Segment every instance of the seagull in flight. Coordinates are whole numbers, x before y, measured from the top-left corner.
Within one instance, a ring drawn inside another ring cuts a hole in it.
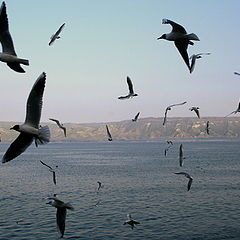
[[[140,224],[140,222],[138,222],[132,219],[131,214],[127,214],[127,219],[124,223],[123,225],[129,224],[131,227],[133,229],[135,225]]]
[[[194,69],[197,58],[198,59],[202,58],[202,55],[210,55],[210,53],[201,53],[197,54],[194,54],[188,59],[192,59],[190,69],[190,73],[192,73]]]
[[[98,189],[97,189],[99,192],[100,188],[102,188],[103,187],[101,182],[99,181],[97,181],[98,185]]]
[[[9,31],[8,19],[6,11],[6,5],[4,1],[3,0],[0,10],[0,40],[2,47],[2,53],[0,53],[0,61],[7,63],[8,66],[13,70],[20,73],[24,73],[26,71],[19,65],[21,64],[25,65],[29,65],[29,61],[25,59],[18,58],[16,53],[14,47],[13,41]]]
[[[198,118],[200,118],[199,107],[192,107],[188,110],[193,111],[196,113],[196,114]]]
[[[206,126],[205,130],[206,128],[206,132],[209,136],[209,128],[210,130],[209,123],[211,122],[207,121]]]
[[[138,119],[140,112],[138,112],[134,118],[134,119],[131,120],[134,122],[136,122]]]
[[[58,127],[62,129],[64,133],[65,138],[66,136],[66,128],[62,125],[64,124],[61,124],[59,120],[51,118],[49,118],[49,120],[54,121],[58,126]]]
[[[189,179],[187,187],[188,192],[189,191],[191,187],[193,179],[188,173],[184,172],[178,172],[174,174],[176,174],[183,175],[187,178]]]
[[[173,143],[172,141],[167,141],[168,146],[169,147],[165,148],[164,152],[165,158],[167,155],[167,153],[171,147],[172,147]]]
[[[48,165],[42,161],[40,159],[41,164],[42,164],[49,168],[49,171],[53,173],[53,182],[56,186],[56,174],[52,167]]]
[[[240,76],[240,73],[236,72],[234,72],[234,74]]]
[[[111,134],[107,125],[106,124],[106,128],[108,137],[108,141],[112,141],[113,140]]]
[[[192,33],[188,34],[187,33],[184,27],[168,19],[163,19],[162,22],[162,24],[169,24],[172,26],[172,30],[171,32],[167,34],[164,34],[160,37],[156,39],[160,40],[158,39],[164,39],[170,41],[174,41],[174,43],[179,52],[187,66],[190,72],[191,72],[191,68],[190,66],[189,59],[187,51],[188,45],[194,45],[194,43],[190,40],[200,41],[196,34]]]
[[[238,108],[237,109],[226,116],[224,117],[227,117],[232,114],[234,113],[235,114],[239,112],[240,112],[240,103],[239,101]]]
[[[183,165],[183,159],[184,161],[185,157],[183,157],[183,145],[181,144],[179,148],[179,159],[180,167],[184,166]]]
[[[57,208],[56,218],[57,222],[57,226],[62,238],[64,234],[65,230],[65,224],[67,209],[71,210],[75,210],[74,209],[70,203],[65,203],[57,198],[58,197],[48,197],[47,199],[51,201],[45,203]]]
[[[48,126],[40,127],[39,126],[43,101],[42,101],[44,90],[46,79],[46,74],[43,72],[38,78],[33,86],[31,91],[28,97],[26,109],[26,115],[25,122],[20,125],[16,125],[11,128],[21,133],[10,146],[4,155],[2,159],[3,163],[7,162],[15,158],[25,151],[31,144],[35,140],[36,147],[39,144],[45,144],[49,142],[50,138],[50,132]]]
[[[55,41],[56,40],[60,38],[60,36],[59,36],[65,26],[65,23],[63,23],[56,32],[56,33],[52,35],[50,39],[49,46],[51,46]]]
[[[167,118],[167,112],[171,110],[172,108],[172,107],[186,104],[187,102],[186,101],[181,103],[175,104],[173,104],[169,106],[166,108],[164,118],[163,125],[165,125]]]
[[[134,96],[138,96],[138,94],[134,93],[132,81],[131,81],[130,77],[127,76],[127,82],[129,90],[129,94],[125,96],[122,96],[118,97],[118,99],[123,100],[124,99],[128,99],[134,97]]]

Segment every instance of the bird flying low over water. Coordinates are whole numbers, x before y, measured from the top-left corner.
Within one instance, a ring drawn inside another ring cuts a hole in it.
[[[172,107],[186,104],[187,102],[186,101],[181,103],[175,104],[173,104],[167,107],[165,111],[163,125],[165,125],[167,118],[167,112],[171,110],[172,108]]]
[[[158,39],[164,39],[170,41],[174,41],[174,43],[182,57],[187,66],[190,72],[191,70],[189,62],[189,59],[187,51],[188,45],[194,45],[194,43],[190,40],[200,41],[196,34],[192,33],[188,34],[187,33],[183,26],[180,25],[168,19],[163,19],[162,22],[162,24],[169,24],[172,26],[172,30],[171,32],[167,34],[164,34],[160,37],[156,39],[160,40]]]
[[[127,214],[127,219],[124,223],[123,225],[129,224],[131,227],[133,229],[135,225],[140,224],[140,222],[138,222],[132,219],[131,214]]]
[[[192,73],[194,69],[197,58],[198,59],[202,58],[202,55],[210,55],[210,53],[201,53],[197,54],[193,54],[189,59],[193,60],[191,62],[190,69],[190,73]]]
[[[65,138],[66,136],[66,128],[62,125],[64,124],[61,124],[59,120],[51,118],[49,118],[49,120],[54,121],[58,126],[58,127],[62,129],[64,133]]]
[[[134,119],[131,120],[134,122],[136,122],[138,119],[140,112],[138,112],[134,118]]]
[[[98,185],[98,190],[97,188],[98,192],[102,186],[102,183],[99,181],[97,181]]]
[[[118,97],[118,99],[123,100],[124,99],[128,99],[134,97],[134,96],[138,96],[138,94],[134,93],[132,81],[131,81],[130,77],[127,76],[127,82],[129,90],[129,94],[125,96],[122,96]]]
[[[106,128],[108,137],[108,141],[112,141],[112,137],[108,127],[106,124]]]
[[[188,110],[193,111],[196,113],[196,114],[198,118],[200,118],[199,107],[192,107]]]
[[[239,112],[240,112],[240,103],[239,101],[238,108],[237,109],[226,116],[224,117],[226,117],[234,113],[235,114]]]
[[[25,122],[20,125],[16,125],[11,128],[21,133],[10,146],[4,155],[2,161],[4,163],[9,161],[15,158],[25,151],[31,144],[35,140],[36,147],[39,144],[45,144],[49,142],[50,138],[50,132],[48,126],[40,127],[39,126],[40,119],[41,115],[42,105],[42,100],[46,79],[46,74],[43,72],[38,78],[34,84],[30,93],[28,97],[26,109],[26,115]]]
[[[75,210],[74,209],[70,203],[65,203],[57,198],[55,197],[49,197],[46,199],[51,200],[45,204],[50,204],[52,206],[57,208],[56,218],[57,224],[58,229],[61,235],[61,239],[63,237],[65,230],[65,224],[67,209],[71,210]]]
[[[188,178],[189,179],[187,187],[188,192],[189,191],[191,187],[193,179],[188,173],[182,172],[178,172],[174,174],[184,175],[187,179]]]
[[[25,73],[24,69],[20,66],[20,64],[29,65],[29,61],[25,59],[18,58],[16,53],[14,47],[13,41],[9,31],[8,19],[6,11],[6,5],[3,1],[0,10],[0,40],[2,47],[2,53],[0,53],[0,61],[7,63],[8,66],[13,70],[20,73]]]
[[[209,121],[207,121],[206,126],[205,130],[206,128],[206,132],[209,136],[209,129],[210,129],[209,125]]]
[[[48,165],[42,161],[40,159],[41,164],[42,164],[49,168],[49,171],[53,173],[53,182],[56,186],[56,174],[52,167]]]
[[[185,157],[183,157],[183,145],[181,144],[179,148],[179,163],[181,168],[183,165],[183,159],[184,161]]]
[[[60,36],[59,36],[63,29],[65,25],[65,23],[63,23],[56,32],[56,33],[52,35],[50,39],[51,39],[49,43],[49,46],[51,46],[55,41],[56,40],[60,38]]]

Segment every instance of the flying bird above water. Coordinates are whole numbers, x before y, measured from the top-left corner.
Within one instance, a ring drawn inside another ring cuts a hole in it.
[[[127,214],[127,219],[124,223],[123,225],[129,224],[131,227],[133,229],[135,225],[140,224],[140,222],[138,222],[132,219],[131,214]]]
[[[60,38],[60,36],[59,36],[63,29],[65,25],[65,23],[63,23],[60,27],[56,32],[56,33],[52,35],[50,39],[51,39],[49,43],[49,46],[51,46],[55,41],[56,40]]]
[[[112,141],[112,137],[108,127],[106,124],[106,128],[108,137],[108,141]]]
[[[26,115],[25,122],[21,125],[16,125],[11,128],[21,133],[19,135],[15,140],[10,146],[4,155],[2,161],[4,163],[9,161],[15,158],[25,151],[31,144],[35,139],[35,144],[45,144],[49,142],[50,136],[50,132],[48,126],[39,127],[40,117],[41,119],[42,101],[46,79],[46,74],[43,72],[38,78],[34,84],[30,93],[28,97],[26,109]]]
[[[237,109],[226,116],[224,117],[227,117],[232,114],[234,113],[235,114],[239,112],[240,112],[240,103],[239,101],[238,108]]]
[[[189,63],[189,59],[187,51],[188,45],[192,45],[195,44],[191,41],[190,40],[200,41],[196,34],[192,33],[188,34],[187,33],[183,26],[180,25],[168,19],[163,19],[162,22],[162,24],[169,24],[172,26],[172,30],[171,32],[167,34],[164,34],[160,37],[156,39],[160,40],[158,39],[164,39],[170,41],[174,41],[174,43],[179,52],[187,66],[190,72],[191,72],[190,64]]]
[[[50,204],[52,206],[57,208],[56,218],[57,224],[58,229],[61,235],[61,239],[63,237],[65,230],[65,224],[67,209],[71,210],[75,210],[74,209],[70,203],[65,203],[57,198],[55,197],[49,197],[46,199],[51,200],[45,204]]]
[[[184,175],[187,179],[188,178],[189,179],[187,187],[188,192],[189,191],[191,187],[193,179],[188,173],[182,172],[178,172],[174,174]]]
[[[209,129],[210,129],[209,125],[209,121],[207,121],[206,126],[205,130],[206,128],[206,132],[209,136]]]
[[[135,96],[138,96],[138,94],[134,93],[132,81],[131,81],[130,77],[127,76],[127,82],[129,90],[129,94],[125,96],[121,96],[117,98],[121,100],[122,100],[131,98]]]
[[[138,119],[140,112],[138,112],[134,118],[134,119],[131,120],[134,122],[136,122]]]
[[[41,164],[42,164],[49,168],[49,171],[53,173],[53,182],[56,186],[56,174],[52,167],[48,165],[42,161],[40,159]]]
[[[49,120],[54,121],[58,126],[58,127],[62,129],[64,133],[65,138],[66,136],[66,128],[62,125],[64,124],[61,124],[59,120],[51,118],[49,118]]]
[[[198,118],[200,118],[199,107],[192,107],[188,110],[193,111],[196,113],[196,114]]]
[[[98,190],[97,188],[98,192],[102,186],[102,183],[99,181],[97,181],[98,185]]]
[[[190,69],[190,73],[192,73],[194,69],[197,58],[198,59],[202,58],[202,55],[210,55],[210,53],[201,53],[197,54],[194,54],[188,59],[192,59]]]
[[[24,73],[26,71],[19,65],[21,64],[25,65],[29,65],[29,61],[25,59],[18,58],[16,53],[14,47],[13,41],[9,31],[8,19],[6,11],[6,5],[3,1],[0,10],[0,40],[2,47],[2,53],[0,53],[0,61],[7,63],[8,66],[13,70],[20,73]]]
[[[163,125],[165,125],[167,118],[167,112],[171,110],[172,108],[172,107],[186,104],[187,102],[186,101],[181,103],[175,104],[173,104],[167,107],[165,111]]]

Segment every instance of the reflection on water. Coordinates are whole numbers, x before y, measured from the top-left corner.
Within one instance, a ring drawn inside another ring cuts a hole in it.
[[[68,211],[67,216],[65,238],[70,239],[98,240],[115,239],[119,240],[124,239],[138,240],[143,239],[176,239],[180,240],[201,239],[207,240],[212,239],[240,239],[240,211],[239,207],[240,193],[240,141],[183,142],[185,160],[183,168],[179,168],[178,157],[179,142],[174,142],[173,146],[169,151],[167,157],[163,156],[166,143],[152,142],[107,142],[101,143],[85,142],[53,143],[37,148],[32,146],[17,159],[1,165],[0,170],[1,189],[0,194],[0,239],[16,239],[20,240],[29,239],[58,239],[59,236],[56,229],[56,209],[46,204],[45,197],[50,196],[54,193],[58,194],[59,199],[71,203],[76,211]],[[185,171],[192,175],[194,180],[190,191],[187,193],[187,179],[173,174],[177,171]],[[57,182],[55,187],[52,181],[52,173],[38,161],[40,160],[52,166],[56,166]],[[123,225],[128,213],[132,214],[133,218],[141,223],[132,230],[130,226]],[[6,150],[9,144],[1,143],[1,155]],[[98,186],[97,181],[101,181],[104,187],[97,191]]]

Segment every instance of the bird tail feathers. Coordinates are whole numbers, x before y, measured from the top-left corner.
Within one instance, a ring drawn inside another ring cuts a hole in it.
[[[65,203],[65,207],[70,210],[74,210],[73,206],[69,203]]]
[[[192,33],[191,33],[187,35],[189,40],[191,40],[200,41],[200,40],[196,34]]]
[[[37,139],[36,138],[36,143],[39,144],[47,144],[50,140],[50,131],[48,126],[43,126],[45,127],[41,127],[39,130],[39,135]]]
[[[29,60],[23,59],[19,59],[21,58],[17,59],[20,61],[18,62],[24,65],[29,65]]]

